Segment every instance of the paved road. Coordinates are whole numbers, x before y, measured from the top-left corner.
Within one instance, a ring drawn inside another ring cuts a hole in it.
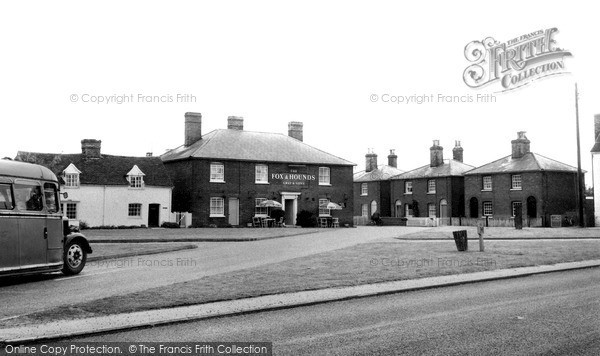
[[[583,270],[555,273],[505,280],[479,283],[339,302],[275,311],[220,318],[78,339],[68,341],[128,341],[132,342],[155,341],[273,341],[276,355],[329,354],[345,355],[388,354],[469,354],[478,355],[499,354],[512,355],[555,354],[600,355],[600,268]]]
[[[87,301],[120,294],[129,293],[218,274],[272,263],[369,242],[382,238],[387,238],[399,235],[398,229],[363,227],[354,229],[331,229],[320,233],[260,241],[240,242],[216,242],[198,243],[198,249],[113,260],[92,262],[88,264],[80,275],[67,278],[60,274],[22,278],[0,279],[0,320],[11,317],[64,305]],[[400,233],[410,233],[422,230],[422,228],[403,229]]]

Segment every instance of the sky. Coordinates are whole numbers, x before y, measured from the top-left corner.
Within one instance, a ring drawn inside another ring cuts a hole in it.
[[[185,112],[201,112],[203,133],[227,127],[227,116],[244,116],[244,130],[285,133],[289,121],[304,122],[304,142],[357,164],[356,170],[364,170],[366,153],[371,149],[378,154],[379,163],[386,163],[390,148],[396,150],[399,168],[406,171],[428,164],[431,141],[439,139],[446,158],[451,158],[455,140],[460,140],[464,149],[464,162],[477,167],[510,154],[517,131],[526,131],[532,151],[570,165],[577,166],[575,88],[578,84],[582,169],[587,170],[586,185],[591,185],[591,148],[594,142],[593,115],[600,113],[600,75],[597,19],[592,3],[545,1],[464,2],[320,1],[287,2],[281,1],[65,1],[60,2],[26,1],[0,3],[0,123],[0,157],[14,157],[18,151],[79,153],[82,138],[102,139],[102,153],[142,157],[148,152],[158,155],[183,144]],[[466,86],[462,74],[471,63],[465,58],[465,45],[491,37],[502,43],[539,30],[556,28],[555,45],[573,54],[564,58],[564,74],[546,77],[514,90],[504,91],[498,82],[478,89]],[[435,98],[429,102],[390,102],[396,98],[414,96]],[[477,102],[477,95],[494,95],[494,102]]]

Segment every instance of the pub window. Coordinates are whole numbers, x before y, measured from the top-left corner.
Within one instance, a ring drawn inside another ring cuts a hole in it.
[[[483,176],[482,181],[482,189],[487,191],[491,191],[492,189],[492,177],[490,176]]]
[[[268,207],[260,206],[261,203],[267,200],[266,198],[256,198],[255,201],[255,216],[264,215],[262,216],[267,216],[268,214]]]
[[[428,193],[435,193],[436,191],[436,181],[434,179],[430,179],[429,181],[428,179]]]
[[[0,210],[11,210],[15,207],[14,206],[11,188],[10,184],[0,184]]]
[[[224,217],[224,198],[220,197],[212,197],[210,200],[210,216],[213,217]]]
[[[131,217],[141,217],[141,211],[142,205],[139,203],[130,203],[128,207],[128,216]]]
[[[361,196],[365,196],[368,195],[368,184],[366,183],[362,183],[361,186]]]
[[[366,217],[370,216],[369,215],[368,204],[362,204],[361,209],[361,216]]]
[[[210,182],[224,182],[224,165],[221,163],[211,163],[210,168]]]
[[[412,194],[413,189],[412,185],[412,181],[406,181],[404,185],[405,187],[405,193],[408,194]]]
[[[493,206],[491,201],[484,201],[482,205],[483,215],[486,216],[492,216],[493,214]]]
[[[520,174],[515,174],[511,176],[511,181],[512,183],[511,188],[515,190],[522,190],[522,178]]]
[[[319,170],[319,185],[330,185],[330,168],[328,167],[320,167]]]
[[[269,166],[260,164],[255,166],[255,183],[260,183],[265,184],[263,183],[268,183],[268,167]]]
[[[320,207],[326,205],[330,202],[329,199],[319,199],[319,216],[329,216],[330,214],[330,209]]]

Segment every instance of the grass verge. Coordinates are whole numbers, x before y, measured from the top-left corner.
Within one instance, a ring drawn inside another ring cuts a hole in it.
[[[10,326],[54,321],[58,319],[71,319],[172,307],[290,292],[355,285],[502,269],[596,259],[600,259],[600,241],[486,241],[486,252],[473,251],[457,252],[453,241],[400,241],[396,240],[358,245],[343,249],[290,260],[285,262],[217,275],[129,294],[101,299],[67,307],[62,307],[9,320]],[[4,321],[0,327],[8,327]],[[471,243],[471,249],[478,247]]]

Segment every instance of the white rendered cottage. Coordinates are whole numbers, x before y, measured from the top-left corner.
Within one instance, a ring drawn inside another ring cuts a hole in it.
[[[48,153],[18,152],[16,160],[39,164],[48,167],[58,176],[61,183],[61,191],[69,196],[62,199],[63,211],[73,226],[85,221],[89,227],[108,226],[139,226],[144,225],[150,227],[160,226],[164,222],[175,221],[182,218],[171,214],[172,183],[159,157],[132,157],[105,155],[101,154],[101,141],[86,139],[82,141],[82,154],[56,154]]]

